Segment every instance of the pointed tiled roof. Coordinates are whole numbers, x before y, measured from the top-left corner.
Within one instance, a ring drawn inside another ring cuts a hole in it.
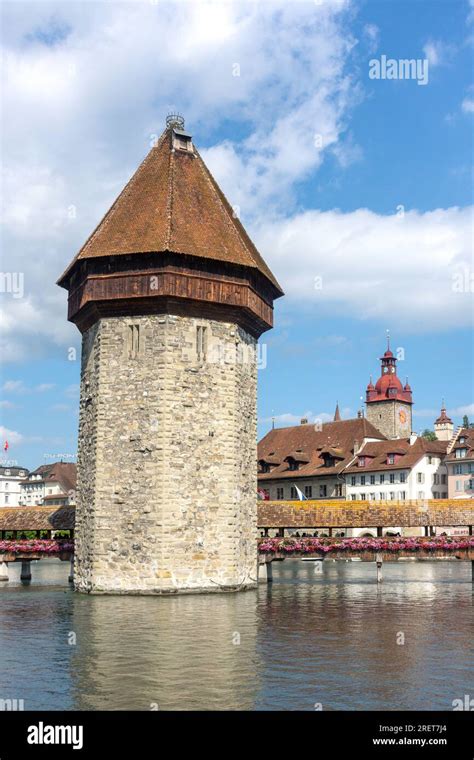
[[[320,428],[314,424],[305,424],[284,428],[275,428],[269,431],[258,444],[258,461],[276,465],[268,473],[258,472],[258,480],[267,480],[321,475],[323,477],[341,472],[353,458],[355,441],[361,442],[368,438],[384,441],[385,437],[365,418],[360,418],[324,423]],[[291,455],[293,459],[297,451],[304,452],[309,461],[303,462],[297,471],[290,470],[286,458]],[[336,459],[334,466],[328,467],[324,459],[325,452]]]
[[[336,405],[333,421],[340,421],[341,419],[338,403]]]
[[[269,280],[281,295],[282,289],[245,231],[242,225],[194,146],[189,150],[173,149],[173,127],[168,127],[146,157],[107,213],[59,280],[60,285],[76,261],[99,257],[143,253],[157,253],[167,251],[249,267],[257,270]]]

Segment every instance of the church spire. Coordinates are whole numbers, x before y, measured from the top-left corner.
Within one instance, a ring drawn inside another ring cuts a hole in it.
[[[340,421],[341,419],[338,403],[337,401],[334,416],[334,421]]]

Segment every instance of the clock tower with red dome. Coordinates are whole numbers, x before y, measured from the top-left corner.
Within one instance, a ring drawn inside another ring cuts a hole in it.
[[[366,390],[366,417],[376,428],[388,438],[408,438],[412,431],[412,391],[407,381],[403,386],[397,375],[397,359],[393,354],[388,339],[387,349],[381,359],[381,375],[374,386],[370,380]]]

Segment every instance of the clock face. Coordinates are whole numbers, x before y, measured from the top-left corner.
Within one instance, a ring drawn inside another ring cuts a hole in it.
[[[407,420],[407,413],[405,409],[404,408],[400,408],[398,412],[399,419],[402,424],[405,424]]]
[[[390,372],[393,373],[395,372],[395,367],[393,366],[390,367]]]

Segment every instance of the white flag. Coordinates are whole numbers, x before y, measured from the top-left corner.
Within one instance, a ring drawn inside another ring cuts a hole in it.
[[[294,487],[297,493],[298,499],[299,500],[307,500],[306,497],[298,487],[294,484]]]

